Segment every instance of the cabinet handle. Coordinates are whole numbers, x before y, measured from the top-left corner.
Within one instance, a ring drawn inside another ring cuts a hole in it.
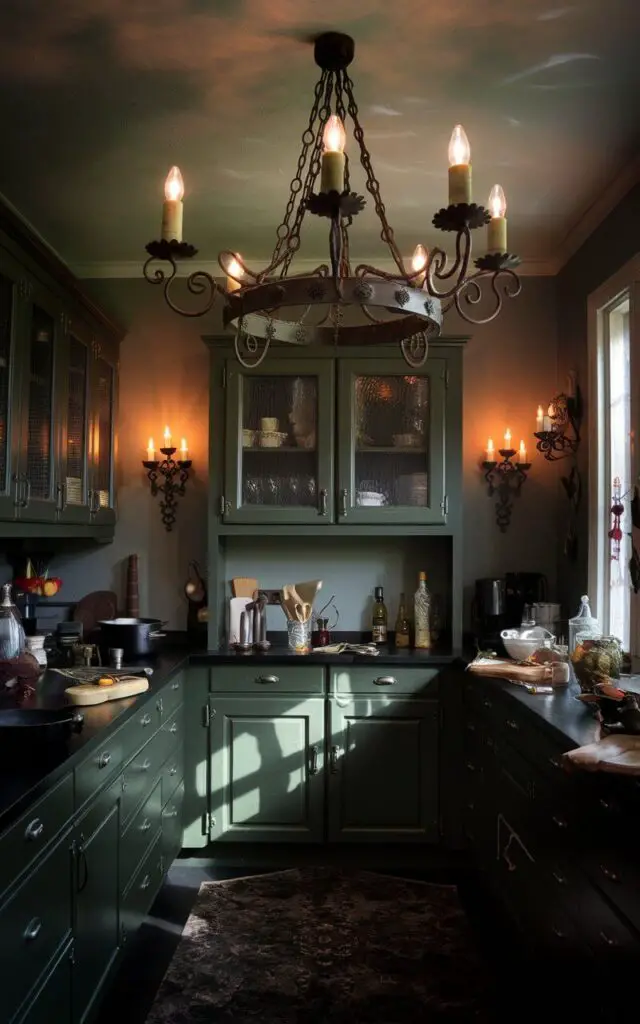
[[[319,493],[319,512],[321,516],[326,517],[328,514],[328,493],[326,488],[322,488]]]
[[[602,808],[608,811],[612,810],[613,809],[613,805],[607,800],[603,798],[600,798],[599,802]]]
[[[178,727],[177,723],[174,722],[170,727],[168,731],[172,734],[176,734],[178,731]]]
[[[485,699],[482,701],[483,707],[489,709],[492,707],[492,703],[489,699]]]
[[[560,763],[557,759],[553,757],[549,757],[548,760],[549,764],[555,769],[559,769],[561,768],[561,764]]]
[[[148,874],[144,876],[143,880],[140,885],[140,889],[145,890],[148,888],[151,883],[151,878],[149,874]]]
[[[316,745],[315,745],[310,748],[310,754],[309,775],[316,775],[318,772],[318,749]]]
[[[147,832],[151,827],[151,823],[149,819],[145,818],[139,827],[139,830],[143,833]]]
[[[265,676],[259,676],[255,678],[255,683],[260,684],[279,684],[279,677],[275,675],[267,675]]]
[[[330,750],[330,772],[334,774],[338,773],[339,767],[338,763],[339,759],[339,748],[336,746],[332,746]]]
[[[44,830],[44,825],[40,819],[37,818],[30,822],[25,831],[24,836],[25,840],[34,841],[38,839],[42,834]]]
[[[397,680],[395,677],[388,675],[384,676],[380,676],[373,680],[375,686],[382,686],[397,685]]]
[[[340,515],[344,518],[346,518],[348,513],[347,503],[348,501],[348,492],[346,488],[343,488],[340,492]]]
[[[152,720],[151,716],[147,713],[140,718],[140,722],[141,726],[145,727],[151,724]]]
[[[608,880],[618,883],[621,881],[619,874],[615,871],[606,867],[605,865],[600,865],[600,868],[603,874]]]
[[[27,508],[29,506],[31,497],[31,482],[29,477],[25,473],[24,477],[25,489],[25,495],[23,501],[23,508]]]
[[[553,815],[552,818],[553,823],[559,828],[564,829],[568,828],[568,824],[566,820],[558,816]]]
[[[151,761],[147,758],[139,767],[141,771],[145,772],[149,770],[151,766]]]
[[[57,497],[58,495],[57,511],[61,512],[61,513],[65,510],[67,502],[66,499],[66,484],[63,482],[57,484]]]
[[[566,938],[566,935],[561,929],[554,925],[553,927],[552,925],[552,930],[554,935],[559,938],[562,939]]]
[[[163,715],[163,703],[162,698],[159,698],[156,703],[156,708],[159,714]]]
[[[474,732],[476,731],[476,727],[474,723],[468,722],[466,726],[468,732]]]
[[[602,930],[599,934],[602,939],[608,946],[612,947],[618,945],[617,941],[609,936]]]
[[[171,684],[171,688],[173,691],[177,691],[180,687],[180,683],[181,682],[177,681]]]
[[[176,775],[178,771],[177,765],[173,765],[169,770],[169,776],[172,777]]]
[[[476,766],[472,763],[467,761],[466,766],[467,770],[473,773],[474,772],[476,771]]]
[[[511,719],[507,719],[506,722],[507,726],[511,729],[515,731],[519,731],[519,727],[518,723]]]
[[[33,918],[27,925],[23,933],[23,939],[28,942],[35,940],[39,934],[42,928],[42,921],[38,918]]]
[[[106,751],[99,755],[98,762],[98,768],[101,769],[105,768],[111,761],[111,756],[110,752]]]
[[[566,885],[566,878],[556,871],[552,871],[553,877],[559,885]]]
[[[178,817],[178,810],[173,807],[164,811],[164,817],[170,819]]]
[[[88,863],[84,846],[85,840],[82,832],[80,835],[80,844],[76,851],[76,888],[78,893],[82,892],[87,887],[89,876]]]

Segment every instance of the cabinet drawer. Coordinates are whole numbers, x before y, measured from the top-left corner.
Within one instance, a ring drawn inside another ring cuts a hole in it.
[[[182,845],[183,823],[184,784],[182,780],[171,794],[162,811],[162,839],[165,871],[167,870],[180,851]]]
[[[164,807],[167,801],[173,793],[178,783],[182,779],[184,772],[184,761],[181,749],[175,749],[166,760],[162,770],[162,803]]]
[[[36,993],[29,1007],[19,1019],[18,1024],[51,1024],[52,1018],[52,1008],[55,1008],[55,1018],[56,1024],[68,1024],[72,1019],[72,944],[68,943],[58,956],[55,963]]]
[[[184,708],[181,704],[163,724],[159,734],[160,738],[160,747],[162,755],[162,764],[171,755],[175,755],[183,750],[184,738]]]
[[[164,861],[162,849],[162,836],[159,835],[144,859],[134,877],[122,901],[121,908],[121,934],[122,940],[125,944],[133,935],[143,920],[161,885],[164,875]]]
[[[2,981],[2,1011],[4,1020],[9,1020],[32,990],[43,972],[71,932],[71,873],[70,838],[66,838],[60,841],[25,880],[9,901],[0,908],[0,932],[3,941],[0,951],[0,977]]]
[[[121,889],[126,889],[136,868],[151,842],[156,835],[161,826],[162,801],[161,796],[161,781],[158,780],[150,795],[134,816],[129,825],[122,836],[120,847],[120,867]]]
[[[148,700],[137,710],[119,731],[122,735],[125,749],[125,759],[129,758],[140,748],[147,743],[150,738],[161,726],[163,719],[163,703],[159,695]]]
[[[162,689],[159,696],[163,719],[169,717],[175,709],[183,702],[184,696],[184,673],[179,673]]]
[[[362,693],[374,694],[378,697],[386,695],[394,696],[403,695],[435,696],[437,689],[437,677],[440,669],[423,667],[399,668],[392,666],[379,666],[373,658],[371,666],[353,666],[342,668],[334,668],[330,669],[331,693],[357,694]]]
[[[88,759],[75,769],[75,797],[76,809],[82,807],[107,781],[112,779],[115,774],[120,771],[127,755],[123,730],[118,730],[108,739],[102,743]]]
[[[324,667],[305,665],[301,666],[297,665],[270,665],[222,666],[213,668],[211,674],[211,689],[215,692],[225,691],[263,693],[270,695],[283,692],[296,692],[308,694],[324,694]]]
[[[0,892],[4,891],[33,861],[64,826],[73,814],[73,776],[70,772],[60,783],[32,806],[0,839]]]
[[[135,755],[127,765],[123,774],[121,820],[125,828],[131,816],[143,800],[148,796],[161,770],[165,759],[166,737],[159,730]]]

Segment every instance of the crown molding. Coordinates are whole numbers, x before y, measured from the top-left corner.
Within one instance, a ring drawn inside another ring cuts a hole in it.
[[[143,259],[139,261],[111,261],[70,263],[70,269],[78,279],[131,279],[142,278]],[[559,268],[556,260],[540,259],[524,259],[517,271],[522,276],[554,276]],[[224,276],[217,261],[209,260],[199,261],[195,259],[182,261],[177,264],[176,277],[185,278],[193,271],[200,270],[210,274],[217,279]],[[312,271],[324,260],[298,259],[292,265],[293,272],[298,274]],[[361,259],[357,262],[369,263],[385,271],[395,270],[395,265],[390,259],[382,260],[373,257]],[[256,260],[244,259],[248,266],[264,267],[267,263],[266,258]]]

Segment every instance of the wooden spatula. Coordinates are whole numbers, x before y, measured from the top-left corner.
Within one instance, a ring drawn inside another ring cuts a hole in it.
[[[254,592],[258,589],[258,582],[255,578],[240,577],[236,577],[231,580],[232,591],[233,597],[245,597],[252,600]]]

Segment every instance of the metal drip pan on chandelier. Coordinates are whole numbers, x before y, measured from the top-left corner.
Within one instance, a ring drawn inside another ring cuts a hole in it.
[[[462,126],[456,125],[449,146],[449,205],[436,212],[431,221],[438,230],[455,234],[455,254],[451,262],[442,248],[416,247],[411,265],[407,267],[389,222],[360,121],[352,81],[347,71],[356,50],[353,38],[342,33],[326,32],[313,39],[316,64],[321,68],[307,125],[302,134],[301,150],[283,218],[276,231],[276,243],[268,267],[253,271],[238,253],[225,249],[217,258],[226,279],[225,288],[206,270],[196,270],[186,277],[186,290],[200,301],[196,308],[182,308],[174,298],[178,262],[196,256],[195,246],[182,240],[182,176],[175,166],[166,180],[161,240],[148,243],[144,275],[149,282],[162,286],[166,303],[176,312],[187,317],[204,316],[222,296],[224,325],[235,327],[235,353],[242,366],[259,366],[273,342],[295,345],[370,346],[397,342],[408,366],[418,368],[427,360],[430,339],[439,335],[444,314],[452,307],[470,324],[488,323],[500,313],[504,297],[515,297],[521,285],[514,271],[520,260],[506,249],[506,202],[500,185],[494,185],[489,198],[489,210],[472,202],[470,148]],[[353,190],[344,121],[349,118],[366,186],[380,224],[380,236],[394,270],[390,272],[369,264],[351,265],[350,230],[366,199]],[[304,275],[289,272],[300,247],[302,225],[307,214],[328,220],[328,260]],[[471,232],[487,225],[487,251],[472,259]],[[484,303],[483,282],[488,282],[489,310]],[[357,311],[360,323],[344,313],[350,307]]]

